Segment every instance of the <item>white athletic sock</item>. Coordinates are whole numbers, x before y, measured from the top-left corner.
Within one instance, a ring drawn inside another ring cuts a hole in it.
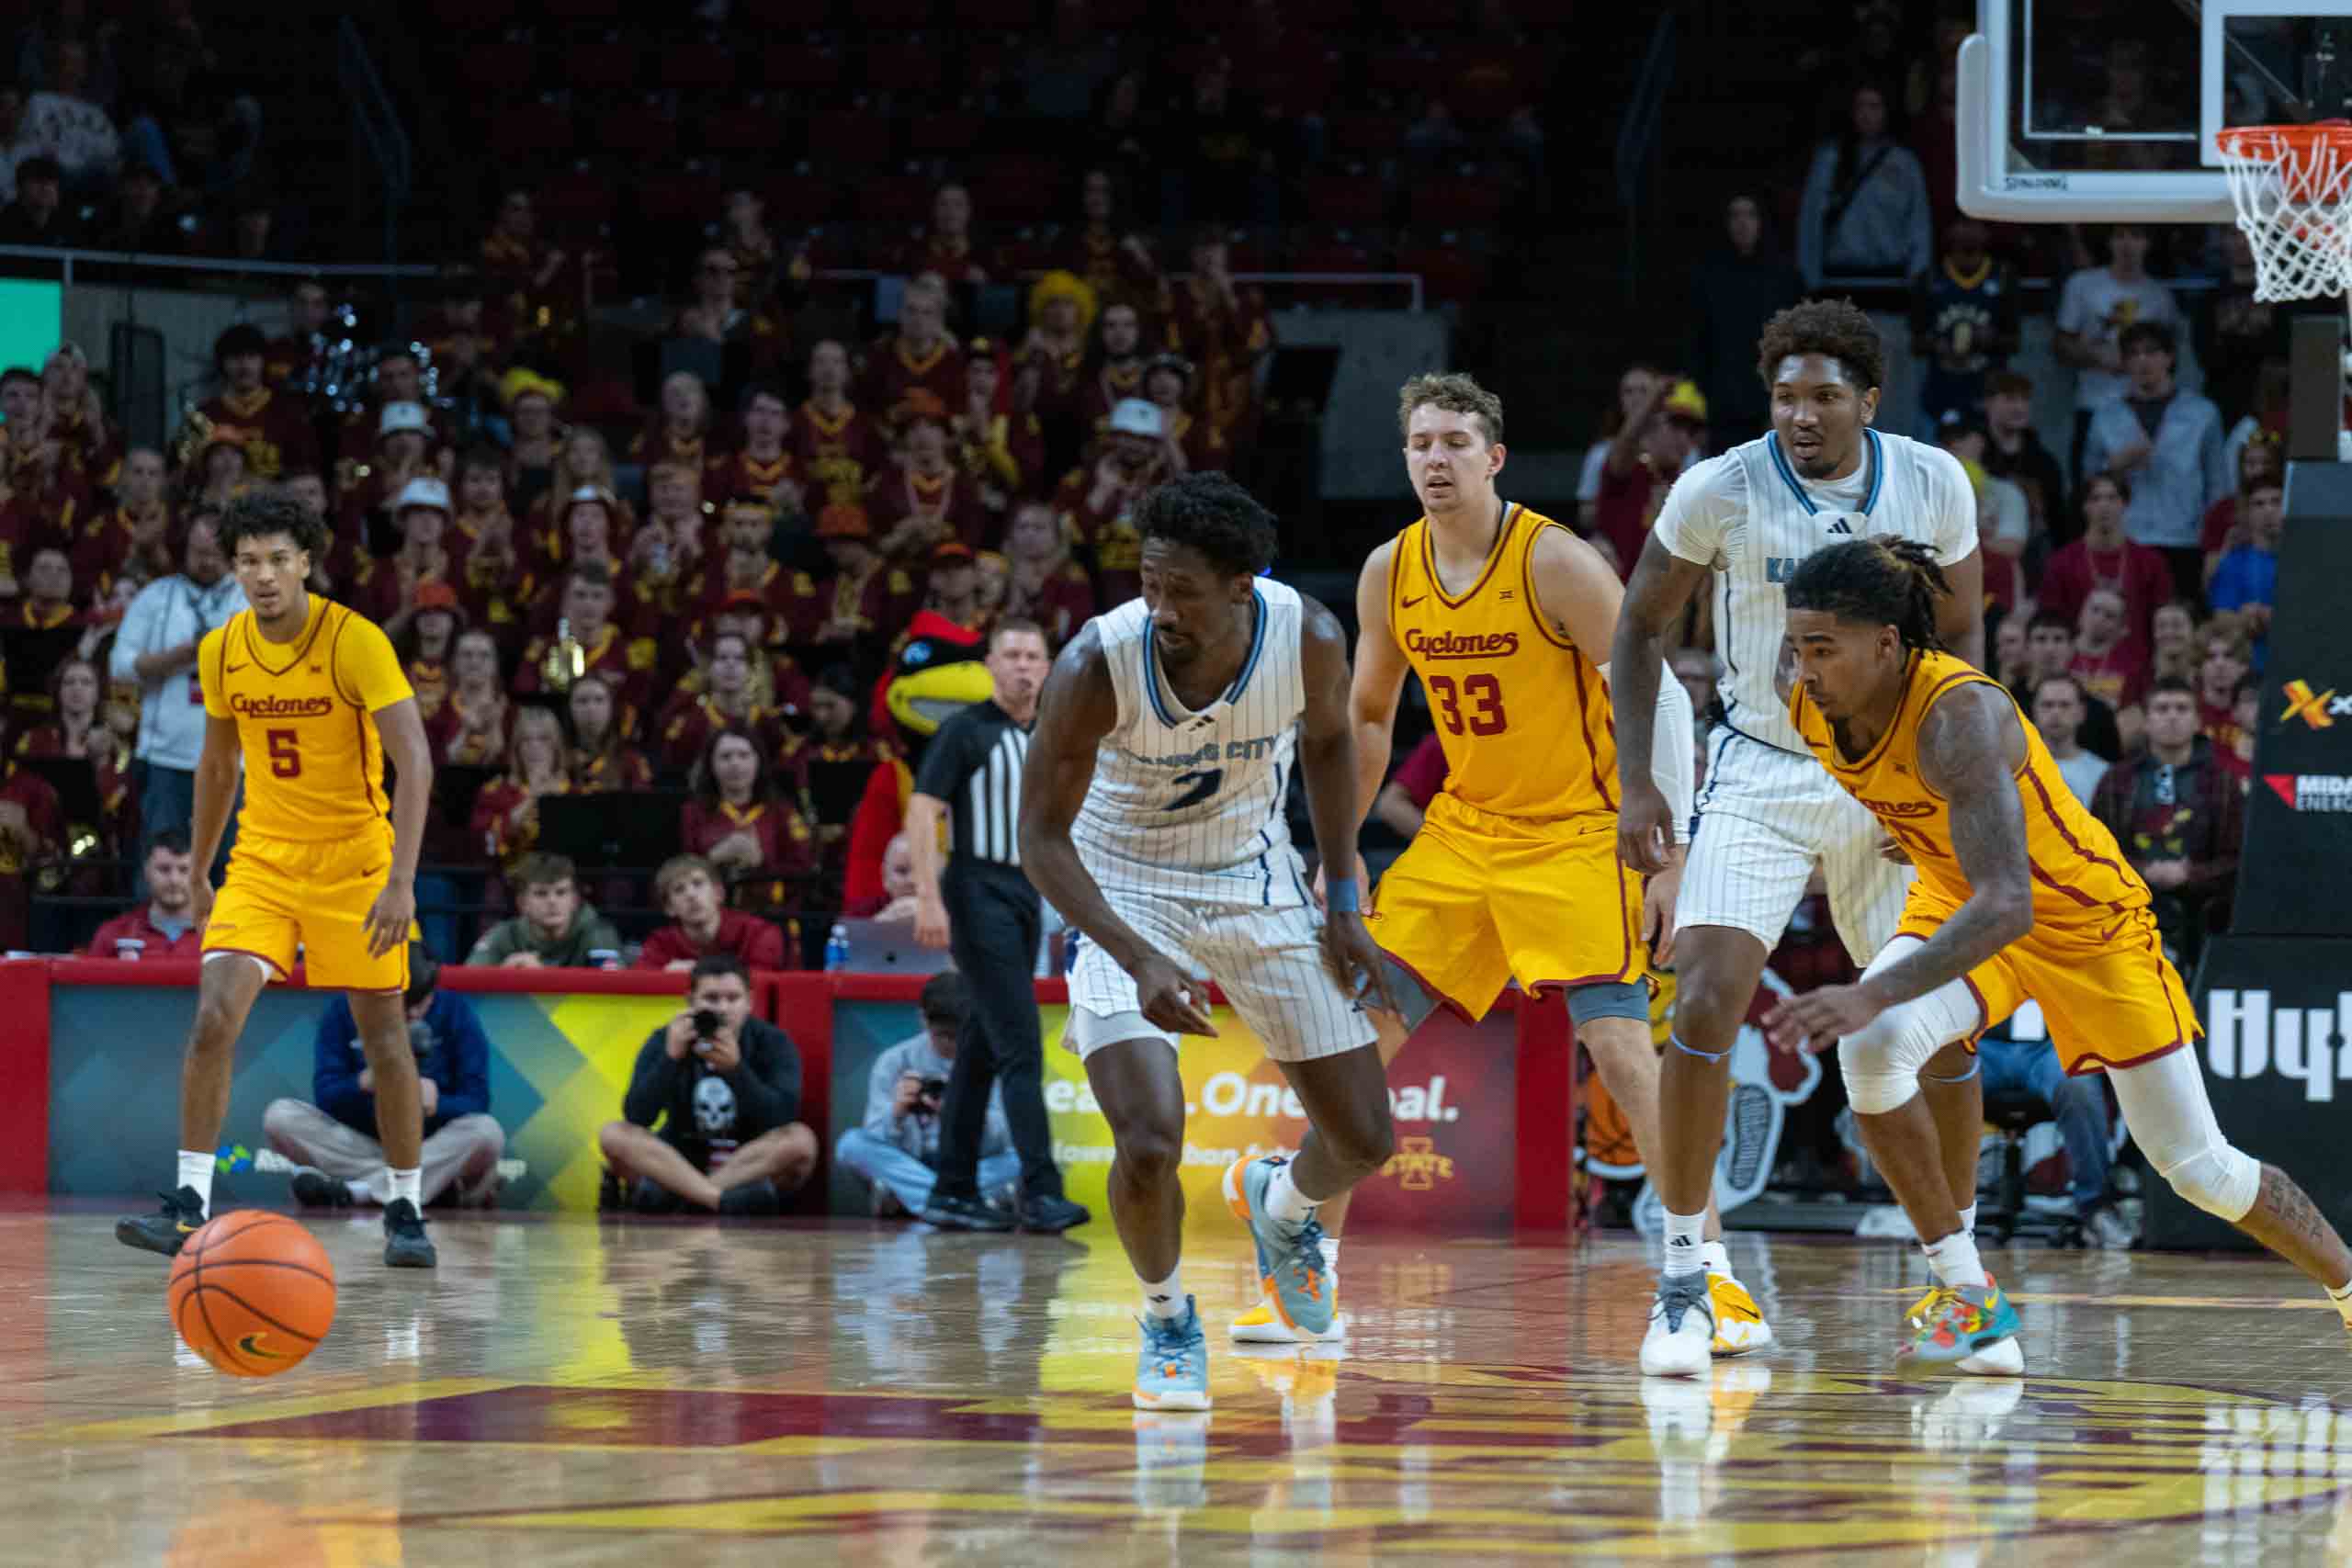
[[[1312,1215],[1317,1203],[1298,1190],[1293,1179],[1294,1164],[1286,1161],[1277,1168],[1267,1188],[1264,1200],[1268,1213],[1276,1220],[1292,1224],[1302,1224]]]
[[[1973,1237],[1974,1232],[1978,1204],[1973,1202],[1959,1212],[1962,1231]]]
[[[1137,1277],[1142,1289],[1145,1310],[1150,1315],[1170,1319],[1182,1317],[1186,1310],[1186,1297],[1181,1283],[1181,1267],[1161,1280],[1155,1281]]]
[[[1685,1216],[1668,1211],[1664,1214],[1663,1259],[1662,1273],[1668,1278],[1702,1273],[1706,1267],[1703,1249],[1704,1212]]]
[[[1931,1269],[1939,1281],[1951,1287],[1984,1287],[1990,1282],[1979,1258],[1973,1235],[1962,1229],[1922,1247]]]
[[[1707,1271],[1730,1277],[1734,1276],[1726,1247],[1721,1239],[1702,1242],[1701,1248],[1702,1265]]]
[[[2352,1281],[2347,1281],[2344,1286],[2328,1289],[2328,1295],[2347,1325],[2352,1325]]]
[[[198,1151],[182,1149],[177,1152],[178,1176],[176,1186],[193,1188],[203,1201],[208,1218],[210,1211],[212,1183],[216,1166],[216,1154],[209,1150]]]
[[[421,1167],[403,1170],[388,1167],[389,1192],[387,1206],[404,1198],[413,1206],[421,1211]]]

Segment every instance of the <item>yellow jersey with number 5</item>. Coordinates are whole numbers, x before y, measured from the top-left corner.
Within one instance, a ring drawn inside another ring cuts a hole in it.
[[[1598,668],[1608,650],[1586,650],[1544,620],[1535,598],[1532,556],[1541,532],[1562,525],[1517,504],[1509,504],[1480,575],[1463,593],[1449,594],[1438,577],[1428,520],[1423,518],[1398,534],[1391,555],[1387,602],[1390,632],[1425,688],[1449,771],[1443,791],[1465,806],[1507,818],[1549,822],[1615,810],[1617,759],[1609,694]]]
[[[396,655],[381,628],[347,607],[312,593],[303,633],[289,643],[268,641],[247,609],[203,638],[197,665],[208,716],[236,721],[244,763],[244,800],[238,820],[240,833],[293,841],[333,842],[384,829],[390,804],[383,784],[383,750],[371,715],[413,694]]]

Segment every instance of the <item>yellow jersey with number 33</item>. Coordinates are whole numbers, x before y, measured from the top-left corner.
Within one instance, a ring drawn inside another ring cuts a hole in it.
[[[390,805],[383,783],[383,750],[371,715],[414,694],[381,628],[347,607],[312,593],[303,633],[290,643],[269,642],[248,609],[203,638],[197,666],[209,716],[236,721],[244,763],[244,801],[238,819],[240,832],[292,841],[333,842],[383,829]]]
[[[1464,592],[1449,595],[1439,579],[1426,517],[1398,534],[1390,560],[1388,614],[1391,634],[1424,685],[1449,769],[1443,791],[1465,806],[1510,818],[1554,821],[1614,810],[1617,763],[1611,709],[1598,660],[1543,619],[1533,589],[1531,557],[1541,532],[1562,525],[1517,504],[1509,504],[1481,574]]]

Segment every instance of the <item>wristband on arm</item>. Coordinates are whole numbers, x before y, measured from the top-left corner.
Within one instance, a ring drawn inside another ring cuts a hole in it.
[[[1360,889],[1354,877],[1327,878],[1325,903],[1328,910],[1334,912],[1360,913]]]

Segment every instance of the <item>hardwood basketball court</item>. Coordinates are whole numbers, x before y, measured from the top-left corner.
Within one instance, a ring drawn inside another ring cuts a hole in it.
[[[2327,1305],[2282,1266],[2251,1258],[2017,1250],[1988,1255],[2024,1313],[2029,1376],[2020,1382],[1899,1378],[1892,1362],[1899,1316],[1925,1276],[1908,1247],[1736,1237],[1735,1256],[1782,1342],[1699,1383],[1645,1382],[1633,1369],[1651,1282],[1640,1245],[1355,1239],[1342,1257],[1342,1299],[1356,1328],[1343,1353],[1237,1353],[1223,1330],[1246,1300],[1247,1246],[1202,1220],[1185,1271],[1212,1334],[1213,1415],[1146,1416],[1129,1408],[1135,1285],[1105,1222],[1059,1239],[944,1235],[905,1225],[766,1226],[454,1218],[436,1224],[437,1273],[385,1270],[376,1219],[311,1218],[343,1285],[335,1328],[304,1366],[268,1382],[221,1377],[176,1342],[164,1317],[165,1266],[113,1241],[110,1213],[76,1205],[0,1214],[6,1255],[0,1484],[13,1502],[0,1561],[107,1564],[302,1565],[870,1562],[1139,1563],[1618,1561],[1838,1554],[1849,1562],[2340,1562],[2352,1559],[2352,1348]]]

